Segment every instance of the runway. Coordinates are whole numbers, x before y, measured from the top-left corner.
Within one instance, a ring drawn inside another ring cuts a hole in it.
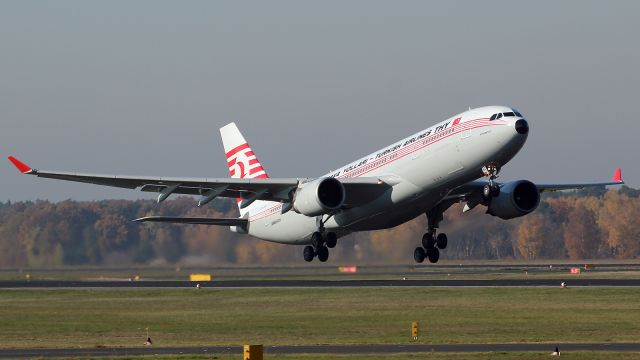
[[[347,355],[360,354],[385,354],[408,353],[443,352],[540,352],[545,354],[550,353],[558,346],[561,352],[584,351],[629,352],[640,352],[640,343],[580,343],[542,344],[439,344],[433,345],[425,344],[387,345],[337,345],[265,346],[264,350],[265,354],[343,354]],[[142,347],[120,348],[54,349],[0,349],[0,358],[51,357],[111,356],[169,355],[189,354],[204,355],[242,354],[242,346],[203,346],[201,347]]]
[[[551,279],[533,279],[529,280],[509,279],[500,279],[498,280],[231,280],[200,282],[201,287],[226,289],[231,288],[355,288],[378,287],[556,287],[560,285],[561,280]],[[191,288],[196,286],[196,282],[186,281],[61,281],[54,280],[15,281],[0,281],[0,287],[5,289],[14,288]],[[576,279],[568,278],[567,282],[569,287],[640,287],[640,279]]]

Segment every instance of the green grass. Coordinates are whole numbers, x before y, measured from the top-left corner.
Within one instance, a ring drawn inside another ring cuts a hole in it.
[[[416,360],[420,359],[437,360],[504,360],[508,359],[525,360],[537,360],[543,358],[547,358],[548,354],[544,354],[533,352],[498,352],[494,353],[447,353],[376,355],[273,355],[265,354],[264,358],[268,360],[324,360],[328,359],[369,360]],[[604,353],[590,352],[562,352],[562,359],[591,360],[630,360],[640,358],[640,353],[614,353],[608,352]],[[138,360],[151,359],[158,359],[203,360],[207,359],[228,360],[235,360],[242,359],[242,355],[189,355],[177,356],[173,355],[171,356],[146,356],[128,357],[82,358],[85,359],[98,359],[125,360],[134,359]]]
[[[567,289],[533,288],[378,288],[349,289],[324,288],[318,289],[109,289],[4,290],[0,291],[0,347],[62,347],[139,346],[146,339],[145,328],[149,327],[156,346],[221,345],[240,345],[244,343],[281,344],[323,344],[410,343],[410,321],[419,321],[421,325],[420,343],[587,342],[634,342],[640,340],[640,288],[583,288]]]

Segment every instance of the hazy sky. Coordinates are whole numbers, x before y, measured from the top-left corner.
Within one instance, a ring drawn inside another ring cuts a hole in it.
[[[12,154],[39,169],[142,175],[224,177],[228,174],[218,129],[232,120],[237,123],[271,177],[310,177],[319,175],[471,107],[500,104],[518,108],[530,122],[531,132],[523,150],[502,172],[501,180],[522,178],[547,182],[609,179],[616,165],[622,167],[629,186],[640,187],[637,105],[640,101],[640,21],[640,2],[590,1],[254,1],[1,1],[0,6],[0,200],[137,198],[149,196],[136,191],[21,176],[5,158]]]

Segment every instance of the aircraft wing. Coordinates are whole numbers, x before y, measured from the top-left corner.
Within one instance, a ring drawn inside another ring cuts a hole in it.
[[[622,177],[622,172],[620,168],[617,168],[611,180],[609,181],[594,182],[574,183],[541,183],[535,184],[538,189],[541,193],[543,192],[564,190],[581,189],[588,187],[596,187],[614,185],[620,185],[624,184]],[[481,196],[483,188],[487,183],[487,181],[476,180],[463,185],[451,191],[445,200],[452,200],[461,201],[468,200]],[[502,185],[499,182],[498,185]]]
[[[614,185],[620,185],[624,184],[622,177],[622,172],[620,168],[617,168],[611,180],[611,181],[598,182],[584,183],[577,183],[555,184],[536,184],[540,192],[549,191],[567,190],[574,189],[582,189],[588,187],[594,187]]]
[[[40,177],[131,189],[137,189],[141,191],[158,193],[158,202],[162,201],[172,194],[200,195],[199,207],[218,197],[249,199],[251,203],[256,200],[287,202],[291,200],[291,192],[297,188],[300,183],[307,179],[287,178],[246,178],[242,179],[232,178],[194,178],[133,176],[94,174],[40,170],[32,168],[10,155],[8,159],[23,173]],[[372,200],[388,189],[391,186],[379,178],[364,177],[358,178],[339,179],[345,188],[347,196],[345,200],[345,206],[351,207],[363,204]]]

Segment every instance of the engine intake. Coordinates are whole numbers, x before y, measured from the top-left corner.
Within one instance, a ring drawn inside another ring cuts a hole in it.
[[[346,196],[344,187],[340,181],[334,178],[321,178],[310,182],[300,185],[296,191],[293,203],[293,209],[297,212],[311,217],[334,212],[342,207]]]
[[[540,200],[540,194],[538,189],[535,184],[527,180],[511,181],[503,185],[498,196],[491,198],[488,209],[488,213],[506,220],[526,215],[532,212],[538,207]]]

